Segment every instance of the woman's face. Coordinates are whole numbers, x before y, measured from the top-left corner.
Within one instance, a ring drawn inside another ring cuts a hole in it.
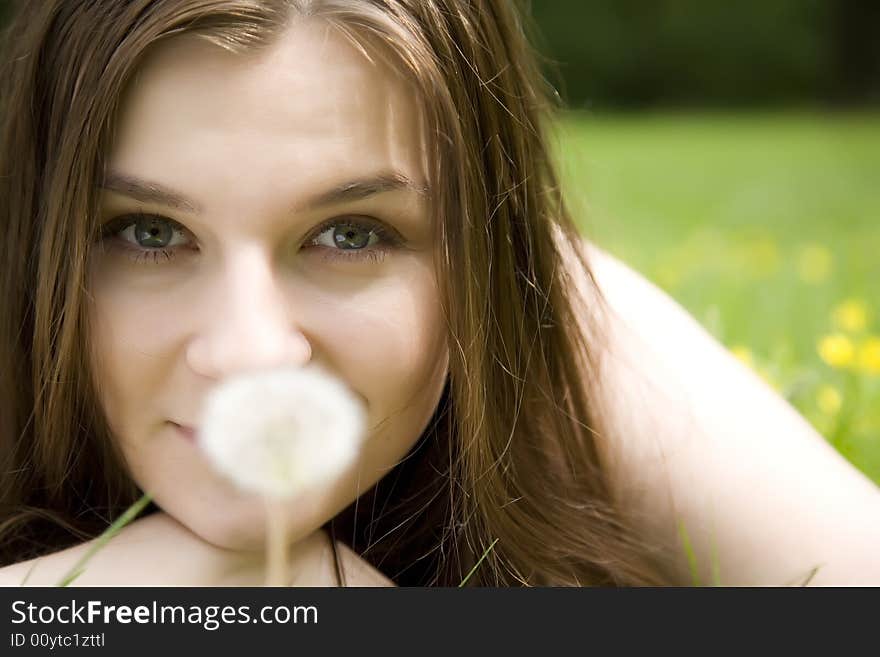
[[[339,34],[320,22],[295,23],[273,47],[258,54],[236,55],[191,37],[172,40],[151,54],[131,83],[123,105],[103,187],[100,219],[105,228],[90,269],[94,370],[105,412],[134,478],[164,510],[210,542],[229,548],[257,548],[263,537],[263,509],[260,499],[242,492],[213,471],[192,438],[208,391],[230,375],[257,368],[317,362],[340,378],[367,406],[368,427],[358,464],[341,479],[289,504],[293,539],[320,527],[394,466],[416,442],[437,405],[446,378],[448,355],[433,262],[435,246],[427,201],[422,127],[410,87],[377,61],[372,64]]]

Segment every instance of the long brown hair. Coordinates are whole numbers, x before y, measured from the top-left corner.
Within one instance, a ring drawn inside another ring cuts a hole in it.
[[[588,312],[571,297],[574,276],[584,276],[598,305],[602,301],[582,256],[578,268],[562,268],[561,248],[577,253],[580,237],[562,202],[545,135],[552,106],[520,11],[508,0],[97,0],[88,3],[48,0],[23,3],[5,36],[0,117],[0,296],[5,306],[0,318],[0,564],[15,562],[95,535],[138,496],[100,408],[89,373],[86,270],[103,167],[124,89],[147,49],[178,34],[193,33],[233,51],[269,46],[293,15],[312,15],[334,23],[368,56],[384,57],[416,84],[429,132],[429,179],[439,247],[437,265],[450,348],[450,375],[435,416],[409,456],[331,522],[331,531],[401,585],[458,585],[484,553],[486,558],[468,578],[469,585],[627,585],[664,583],[654,552],[634,537],[621,510],[616,508],[600,458],[600,410],[595,403],[601,334]]]

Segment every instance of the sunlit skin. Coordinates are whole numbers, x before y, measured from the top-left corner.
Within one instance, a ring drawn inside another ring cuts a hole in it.
[[[304,536],[334,516],[398,462],[417,441],[437,405],[447,373],[448,353],[433,261],[435,248],[427,198],[422,128],[411,88],[377,60],[372,64],[343,37],[320,22],[295,22],[274,46],[258,54],[236,55],[189,36],[163,44],[146,60],[125,96],[102,193],[100,221],[105,227],[90,269],[94,370],[105,412],[134,479],[165,511],[213,545],[252,550],[263,543],[264,525],[262,500],[242,492],[213,471],[194,441],[202,402],[213,387],[229,376],[252,369],[317,362],[339,377],[366,405],[369,428],[357,464],[342,477],[289,502],[292,541]]]

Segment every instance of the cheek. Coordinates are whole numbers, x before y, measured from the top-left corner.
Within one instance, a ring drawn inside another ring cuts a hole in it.
[[[130,437],[133,427],[152,418],[147,412],[154,408],[157,397],[166,386],[174,368],[177,325],[168,318],[180,316],[175,312],[174,295],[140,294],[129,286],[120,283],[126,279],[98,269],[91,277],[92,304],[91,309],[92,335],[90,353],[97,386],[107,417],[115,434],[121,437]]]
[[[446,349],[445,332],[433,279],[420,272],[407,281],[380,286],[343,307],[336,306],[335,321],[329,323],[314,337],[321,342],[320,353],[325,354],[336,369],[370,401],[387,415],[399,412],[426,392],[432,380],[444,372],[438,372],[438,364],[443,361]]]
[[[446,378],[448,366],[448,353],[445,326],[433,275],[426,262],[421,262],[350,300],[327,305],[327,316],[315,323],[311,338],[317,345],[317,350],[354,390],[367,400],[370,431],[361,473],[361,492],[399,461],[418,440],[436,409]]]

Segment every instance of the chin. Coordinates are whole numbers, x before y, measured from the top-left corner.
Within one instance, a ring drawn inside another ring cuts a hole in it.
[[[266,533],[266,520],[265,509],[261,500],[257,500],[231,504],[188,517],[184,514],[178,515],[171,511],[169,513],[204,541],[218,548],[239,551],[261,551],[265,549]],[[288,542],[293,543],[305,537],[317,528],[303,526],[299,518],[288,518]]]
[[[242,522],[232,523],[227,521],[219,523],[204,523],[198,527],[193,529],[194,533],[208,543],[219,548],[236,551],[256,551],[264,549],[266,532],[262,522]]]

